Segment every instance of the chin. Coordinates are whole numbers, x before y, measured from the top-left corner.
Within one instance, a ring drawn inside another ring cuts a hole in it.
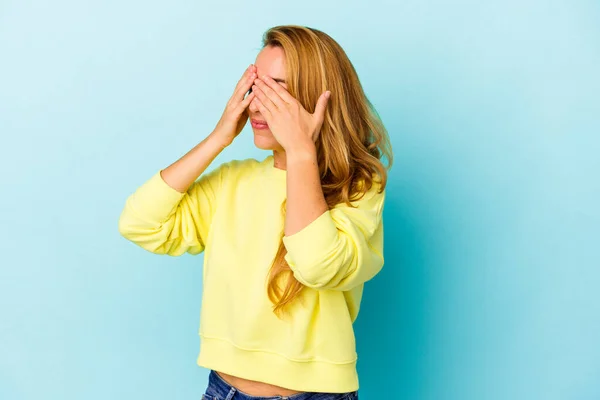
[[[254,133],[254,143],[257,148],[264,150],[275,150],[280,147],[278,142],[274,138],[271,134],[266,135],[264,134],[258,134]]]

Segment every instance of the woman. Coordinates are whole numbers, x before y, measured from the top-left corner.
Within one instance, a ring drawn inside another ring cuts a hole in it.
[[[315,29],[295,25],[274,27],[265,33],[262,51],[244,73],[213,132],[180,159],[157,173],[128,197],[118,225],[122,236],[155,254],[182,255],[204,253],[199,365],[211,370],[204,400],[292,399],[297,400],[335,400],[359,398],[353,323],[357,317],[364,283],[377,274],[383,266],[383,229],[382,216],[387,172],[380,159],[386,156],[389,167],[393,158],[386,130],[364,93],[354,69],[344,51],[331,37]],[[236,138],[250,117],[256,147],[273,152],[263,160],[232,160],[205,173],[214,158]]]

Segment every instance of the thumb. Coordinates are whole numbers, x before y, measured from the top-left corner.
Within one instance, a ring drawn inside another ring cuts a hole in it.
[[[314,114],[312,114],[316,117],[317,125],[320,127],[324,120],[324,117],[327,105],[328,104],[331,93],[330,91],[325,91],[319,98],[316,105]]]

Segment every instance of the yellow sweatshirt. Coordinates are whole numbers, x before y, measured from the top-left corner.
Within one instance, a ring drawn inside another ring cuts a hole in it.
[[[353,202],[354,208],[342,203],[325,212],[299,232],[283,238],[287,253],[285,257],[297,280],[306,285],[300,302],[295,302],[287,318],[279,319],[273,312],[266,288],[267,276],[283,232],[284,219],[279,209],[286,195],[286,171],[275,168],[272,154],[261,161],[251,159],[229,161],[204,174],[183,194],[165,184],[159,171],[127,198],[118,224],[121,235],[150,252],[174,256],[204,253],[202,298],[199,330],[200,350],[197,360],[198,365],[240,377],[272,384],[299,391],[342,393],[358,390],[357,357],[353,324],[357,316],[365,282],[375,276],[383,266],[383,231],[382,214],[385,192],[377,194],[377,184],[360,200]]]

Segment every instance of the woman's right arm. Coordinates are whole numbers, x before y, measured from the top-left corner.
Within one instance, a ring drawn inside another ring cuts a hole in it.
[[[153,253],[177,256],[186,252],[197,254],[204,250],[205,242],[218,200],[224,164],[208,173],[203,173],[223,148],[219,139],[211,134],[186,154],[168,167],[156,173],[133,193],[127,199],[119,220],[119,231],[122,236]],[[195,181],[200,174],[200,179]]]
[[[177,256],[186,253],[197,254],[203,251],[218,200],[222,180],[228,166],[224,164],[208,173],[204,172],[219,153],[239,135],[248,118],[246,110],[253,98],[253,92],[244,98],[255,77],[255,67],[251,65],[239,81],[215,130],[185,155],[168,167],[158,172],[128,197],[119,220],[119,231],[125,238],[154,253]]]

